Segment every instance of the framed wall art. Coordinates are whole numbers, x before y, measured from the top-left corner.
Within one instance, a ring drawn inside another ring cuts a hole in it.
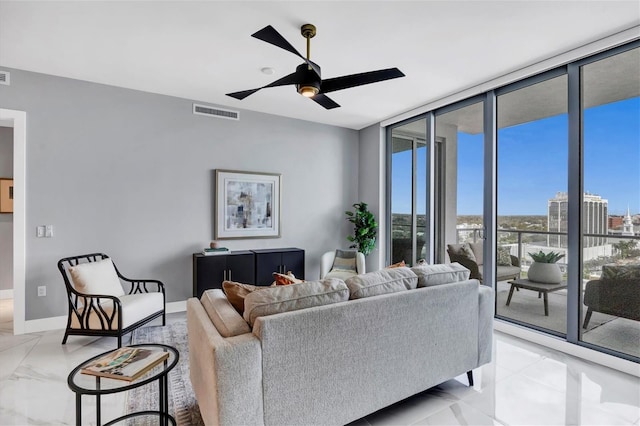
[[[280,217],[281,175],[277,174],[223,170],[215,170],[215,239],[262,238],[280,238]]]
[[[0,178],[0,213],[13,213],[13,179],[9,178]]]

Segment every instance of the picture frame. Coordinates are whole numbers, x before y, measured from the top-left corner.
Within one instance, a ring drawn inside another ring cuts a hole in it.
[[[280,238],[281,179],[281,174],[215,169],[215,212],[214,239]]]
[[[14,194],[13,179],[9,178],[0,178],[0,213],[13,213],[13,202]]]

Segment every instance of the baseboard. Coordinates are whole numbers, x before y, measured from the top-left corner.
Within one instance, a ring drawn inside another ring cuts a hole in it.
[[[0,300],[9,299],[13,299],[13,289],[8,289],[4,290],[0,290]]]
[[[520,326],[497,319],[494,319],[494,330],[502,332],[564,353],[635,376],[640,378],[640,365],[634,362],[630,361],[607,354],[568,342],[562,339]]]
[[[65,329],[67,322],[67,316],[52,317],[25,321],[25,333],[33,333],[52,330]],[[177,302],[171,302],[166,304],[166,313],[173,313],[186,311],[186,301],[179,301]]]

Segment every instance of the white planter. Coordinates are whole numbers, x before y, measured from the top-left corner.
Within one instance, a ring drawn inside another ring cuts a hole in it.
[[[531,281],[550,284],[559,284],[562,280],[562,274],[559,267],[556,263],[542,263],[534,262],[530,267],[528,271],[528,279]]]

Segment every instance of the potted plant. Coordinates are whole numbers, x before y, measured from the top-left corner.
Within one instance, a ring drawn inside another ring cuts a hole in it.
[[[537,253],[528,253],[534,261],[534,263],[530,267],[528,271],[528,279],[536,282],[552,284],[559,284],[562,280],[562,275],[559,266],[555,263],[566,255],[558,253],[552,251],[548,253],[546,253],[541,250]]]
[[[353,205],[355,212],[345,211],[346,217],[347,220],[354,224],[354,235],[346,237],[348,240],[353,243],[349,248],[355,248],[366,256],[367,255],[372,252],[375,246],[377,230],[378,225],[373,214],[368,209],[368,204],[361,202]]]

